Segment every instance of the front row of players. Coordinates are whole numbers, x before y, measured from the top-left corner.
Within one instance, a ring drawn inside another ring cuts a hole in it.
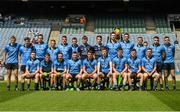
[[[27,63],[25,73],[21,75],[21,90],[24,90],[25,86],[25,79],[27,79],[27,89],[30,90],[30,83],[31,79],[35,79],[34,89],[37,90],[39,89],[39,84],[42,89],[46,89],[46,82],[49,82],[50,89],[62,89],[64,90],[75,89],[78,91],[85,88],[92,89],[96,89],[101,90],[106,88],[118,90],[125,90],[126,85],[128,85],[128,90],[133,90],[137,89],[142,90],[147,90],[147,79],[150,79],[151,85],[151,90],[157,90],[157,83],[159,79],[159,75],[156,71],[156,60],[152,56],[152,52],[151,48],[147,48],[146,52],[146,56],[140,61],[136,56],[136,50],[132,49],[130,53],[130,58],[126,59],[123,55],[123,49],[119,48],[117,53],[117,57],[113,59],[107,56],[107,49],[102,47],[101,51],[102,55],[97,61],[94,57],[94,53],[92,51],[88,51],[87,59],[83,60],[83,63],[78,57],[78,53],[73,51],[72,55],[72,59],[67,61],[63,60],[63,54],[61,53],[58,54],[58,58],[54,63],[50,59],[50,55],[46,54],[44,59],[41,63],[35,56],[35,52],[31,52],[30,59]]]

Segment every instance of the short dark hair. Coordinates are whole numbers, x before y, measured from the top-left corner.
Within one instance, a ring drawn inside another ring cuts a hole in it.
[[[159,37],[158,36],[154,36],[153,39],[158,39],[159,41]]]
[[[169,36],[165,36],[164,39],[168,38],[169,40]]]
[[[144,41],[144,43],[149,43],[146,41]]]
[[[124,50],[120,47],[119,49],[118,47],[118,51],[122,51]]]
[[[97,35],[96,38],[97,40],[98,37],[102,39],[102,36],[101,35]]]
[[[102,47],[101,50],[102,51],[103,50],[107,50],[107,48],[106,47]]]
[[[54,39],[51,39],[51,41],[56,42]]]
[[[128,35],[129,37],[129,33],[124,33],[124,35]]]
[[[61,52],[59,52],[58,55],[60,54],[63,55],[63,53]]]
[[[137,37],[142,39],[144,38],[142,37]]]
[[[24,41],[29,40],[31,39],[29,37],[25,37],[24,40]]]
[[[67,40],[67,36],[65,35],[63,35],[62,38],[66,38]]]
[[[136,49],[131,49],[131,52],[134,51],[136,52]]]
[[[9,38],[11,39],[15,39],[16,41],[16,37],[13,35]]]
[[[48,53],[46,53],[45,56],[49,56],[50,58],[50,54]]]
[[[77,38],[75,37],[73,37],[72,40],[77,40]]]
[[[38,37],[40,36],[43,37],[43,34],[39,34]]]
[[[146,51],[149,50],[153,51],[152,50],[151,48],[147,48]]]
[[[87,39],[89,38],[85,35],[81,38],[83,39]]]

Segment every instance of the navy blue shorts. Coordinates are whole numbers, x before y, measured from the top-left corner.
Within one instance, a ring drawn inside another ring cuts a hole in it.
[[[25,72],[26,70],[26,65],[21,65],[20,70],[22,71],[20,72]]]
[[[6,70],[7,69],[14,70],[14,69],[18,69],[18,64],[16,63],[8,63],[6,64],[5,65]]]
[[[163,67],[163,63],[161,62],[157,62],[156,65],[157,69],[156,67],[157,72],[162,72]]]
[[[164,63],[164,69],[167,70],[174,70],[175,68],[175,64],[173,63]]]

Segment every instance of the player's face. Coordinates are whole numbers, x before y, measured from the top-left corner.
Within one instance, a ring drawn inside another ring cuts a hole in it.
[[[118,57],[122,57],[123,51],[122,50],[118,50]]]
[[[102,56],[105,56],[103,57],[107,56],[107,50],[102,50]]]
[[[65,44],[67,43],[67,38],[62,38],[62,43]]]
[[[147,47],[148,45],[148,43],[144,43],[143,46]]]
[[[87,57],[88,55],[88,59],[93,59],[93,54],[89,52],[88,53]]]
[[[164,40],[164,44],[169,44],[170,43],[170,39],[169,38],[165,38]]]
[[[155,45],[159,44],[159,39],[155,38],[154,39],[154,43]]]
[[[72,59],[75,60],[79,59],[78,58],[78,54],[77,53],[73,53],[72,55]]]
[[[48,62],[50,61],[50,58],[47,54],[45,57],[45,61]]]
[[[76,45],[77,44],[77,40],[75,39],[73,39],[72,42],[73,45]]]
[[[11,38],[10,41],[10,43],[14,44],[16,41],[16,39],[15,38]]]
[[[143,43],[143,39],[142,38],[138,38],[138,44],[142,44]]]
[[[152,51],[151,50],[147,50],[146,52],[146,56],[151,57]]]
[[[54,48],[56,44],[56,42],[52,41],[51,42],[51,47],[53,47]]]
[[[31,53],[31,59],[35,59],[35,53]]]
[[[84,38],[83,40],[82,38],[82,43],[85,44],[88,42],[88,39]]]
[[[62,54],[58,54],[58,60],[62,60],[63,59],[63,55]]]
[[[131,57],[134,57],[132,58],[136,57],[136,52],[135,51],[131,51]]]
[[[111,40],[115,40],[116,38],[116,34],[112,33],[110,36]]]
[[[30,40],[26,40],[25,43],[25,45],[29,46],[30,44]]]
[[[102,38],[98,37],[96,40],[98,44],[101,44],[102,42]]]
[[[124,35],[124,41],[128,41],[129,39],[129,35]]]
[[[43,40],[43,37],[42,36],[38,36],[38,41],[40,44]]]

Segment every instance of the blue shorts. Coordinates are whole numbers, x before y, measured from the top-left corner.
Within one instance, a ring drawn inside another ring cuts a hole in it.
[[[164,67],[165,70],[174,70],[175,68],[175,64],[173,63],[164,63],[163,67]]]

